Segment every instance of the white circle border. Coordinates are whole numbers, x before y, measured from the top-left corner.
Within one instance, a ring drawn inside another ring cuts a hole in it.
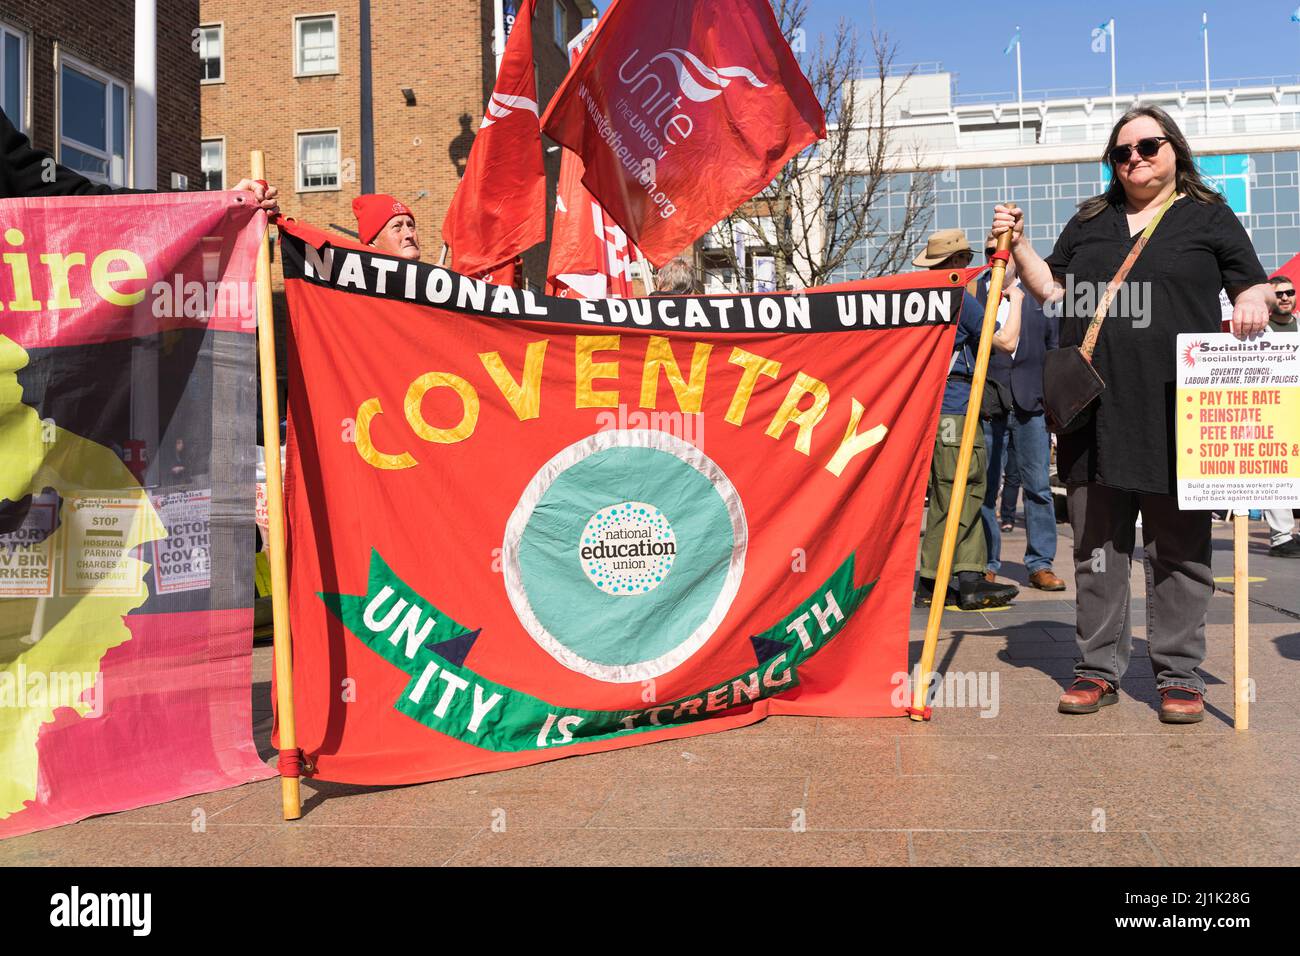
[[[632,683],[658,677],[682,664],[704,645],[724,619],[738,591],[743,575],[748,543],[747,523],[743,505],[735,488],[720,467],[698,447],[668,433],[651,429],[615,429],[599,431],[563,449],[539,469],[523,492],[506,525],[502,549],[502,572],[507,595],[517,616],[533,640],[565,668],[607,683]],[[537,504],[560,474],[596,452],[616,447],[645,448],[669,453],[702,474],[710,482],[723,501],[731,522],[734,544],[724,583],[707,616],[686,640],[656,659],[625,665],[608,665],[588,660],[563,645],[540,623],[525,593],[519,561],[519,542]]]

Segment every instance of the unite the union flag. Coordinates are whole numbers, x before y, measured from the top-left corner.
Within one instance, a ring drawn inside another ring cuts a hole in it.
[[[626,234],[657,267],[679,253],[721,219],[765,188],[791,156],[825,136],[825,116],[766,0],[618,0],[606,14],[541,119],[546,134],[579,155],[585,167],[583,183]]]

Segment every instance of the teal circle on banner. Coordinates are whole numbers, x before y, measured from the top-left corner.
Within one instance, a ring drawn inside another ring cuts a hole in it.
[[[539,645],[566,667],[601,681],[623,683],[653,678],[676,668],[702,646],[721,623],[740,585],[747,546],[747,531],[741,498],[718,466],[697,447],[667,433],[646,429],[601,431],[561,451],[531,480],[507,525],[503,551],[503,573],[509,598],[523,626]]]

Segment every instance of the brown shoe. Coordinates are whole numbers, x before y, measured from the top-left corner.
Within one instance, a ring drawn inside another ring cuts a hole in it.
[[[1062,591],[1066,589],[1066,583],[1047,568],[1031,573],[1028,583],[1032,587],[1047,591]]]
[[[1107,682],[1098,678],[1078,677],[1058,700],[1058,712],[1066,714],[1087,714],[1096,713],[1101,707],[1117,703],[1118,697],[1116,688]]]
[[[1204,716],[1203,698],[1200,693],[1186,688],[1174,686],[1160,689],[1161,699],[1159,718],[1161,722],[1178,724],[1200,722]]]
[[[990,583],[996,583],[996,576],[995,572],[986,570],[984,573],[984,580]]]

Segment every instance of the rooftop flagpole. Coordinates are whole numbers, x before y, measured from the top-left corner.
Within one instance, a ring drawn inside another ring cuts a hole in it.
[[[1300,24],[1300,6],[1298,6],[1291,14],[1289,19],[1291,23]]]
[[[1023,145],[1023,97],[1021,52],[1020,27],[1017,25],[1016,54],[1018,116],[1018,146]]]
[[[1018,146],[1023,144],[1023,96],[1020,47],[1021,35],[1021,27],[1017,25],[1014,33],[1004,50],[1004,55],[1009,55],[1014,47],[1016,55],[1017,100]]]
[[[1211,89],[1210,82],[1209,60],[1208,47],[1208,13],[1202,12],[1202,25],[1204,60],[1204,74],[1205,96],[1204,112],[1205,120],[1205,134],[1209,134]]]
[[[1109,21],[1110,45],[1111,87],[1111,120],[1113,125],[1116,120],[1117,97],[1116,76],[1116,51],[1115,20],[1112,16]]]

